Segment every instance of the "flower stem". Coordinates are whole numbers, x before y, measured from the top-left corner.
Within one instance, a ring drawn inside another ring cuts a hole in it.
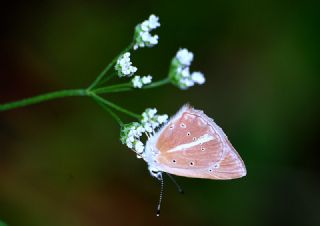
[[[88,94],[87,90],[83,89],[75,89],[73,90],[64,90],[52,92],[32,97],[13,102],[8,103],[4,104],[0,104],[0,111],[4,111],[26,106],[35,104],[47,101],[64,97],[79,96],[88,96]]]
[[[117,122],[120,126],[123,126],[124,124],[120,118],[119,118],[117,114],[116,114],[106,105],[102,102],[101,101],[100,99],[96,98],[93,96],[93,98],[97,104],[98,104],[112,116]]]
[[[171,80],[169,79],[171,78],[167,77],[166,78],[152,83],[149,85],[143,87],[143,89],[155,88],[163,85],[169,84]]]
[[[117,75],[117,72],[115,71],[113,72],[101,80],[99,83],[100,86],[106,83],[110,80]]]
[[[116,62],[119,57],[120,56],[125,52],[129,51],[132,47],[133,45],[133,41],[128,47],[124,49],[121,53],[114,58],[102,71],[93,82],[88,88],[88,90],[91,90],[98,85],[103,78],[106,74]]]
[[[111,93],[116,92],[121,92],[130,91],[134,89],[131,82],[127,83],[118,84],[114,85],[100,88],[93,90],[92,92],[99,94]],[[165,78],[165,79],[160,80],[152,83],[143,87],[142,88],[142,89],[146,89],[155,88],[170,83],[170,79],[169,78]]]
[[[126,83],[125,83],[113,85],[100,88],[96,89],[91,92],[93,92],[97,94],[107,93],[112,92],[116,92],[120,90],[130,90],[132,87],[132,83],[130,82]]]
[[[92,92],[91,91],[90,96],[93,98],[101,103],[102,103],[118,111],[128,115],[137,119],[140,120],[141,116],[117,105],[99,96]]]

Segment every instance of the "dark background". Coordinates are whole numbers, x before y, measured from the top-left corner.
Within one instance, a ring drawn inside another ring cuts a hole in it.
[[[141,49],[135,53],[132,60],[142,74],[151,73],[156,80],[166,76],[169,62],[180,47],[186,47],[196,54],[192,69],[205,72],[207,83],[184,92],[170,85],[151,90],[109,95],[105,97],[140,114],[146,107],[156,107],[162,113],[174,114],[184,103],[189,102],[197,108],[202,109],[222,127],[246,163],[248,174],[245,178],[231,181],[215,181],[177,177],[186,192],[185,196],[177,194],[174,185],[167,180],[161,218],[154,216],[159,193],[159,184],[157,180],[149,176],[145,163],[119,142],[119,127],[111,117],[88,98],[67,98],[15,110],[0,113],[0,219],[11,225],[40,226],[161,225],[215,225],[219,226],[278,225],[320,225],[320,194],[318,141],[319,137],[319,20],[319,5],[310,1],[205,1],[66,1],[57,0],[53,1],[9,1],[1,3],[0,99],[2,103],[54,90],[86,87],[107,63],[131,41],[134,26],[153,13],[160,16],[161,27],[156,32],[160,37],[159,45],[151,49]],[[133,120],[121,115],[126,122]]]

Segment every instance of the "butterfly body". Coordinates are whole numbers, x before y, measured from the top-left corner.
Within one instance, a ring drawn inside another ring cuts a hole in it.
[[[246,168],[240,156],[230,143],[227,137],[220,127],[210,118],[201,111],[194,109],[188,105],[184,105],[181,109],[170,121],[151,137],[147,140],[145,152],[141,155],[147,163],[151,175],[160,179],[163,172],[181,176],[197,178],[218,179],[222,180],[239,178],[246,175]]]

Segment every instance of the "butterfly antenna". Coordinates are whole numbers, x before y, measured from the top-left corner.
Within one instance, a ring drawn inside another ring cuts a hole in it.
[[[172,181],[175,185],[179,193],[184,194],[184,191],[178,183],[171,174],[167,173],[166,173],[168,176]]]
[[[160,216],[161,203],[162,201],[163,196],[164,182],[164,180],[162,174],[160,178],[161,186],[159,200],[157,208],[157,212],[156,215],[159,216]]]

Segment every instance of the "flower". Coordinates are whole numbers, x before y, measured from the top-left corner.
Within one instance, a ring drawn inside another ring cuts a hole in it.
[[[139,77],[141,76],[136,76],[131,80],[132,82],[133,87],[136,88],[141,88],[144,86],[142,85],[150,84],[152,81],[152,76],[150,75],[146,76]]]
[[[141,124],[137,122],[133,122],[133,123],[126,124],[121,128],[120,139],[122,143],[128,145],[126,146],[138,153],[142,153],[144,148],[144,146],[142,142],[140,141],[140,137],[142,136],[145,131],[145,130],[141,125]]]
[[[132,63],[130,59],[130,52],[127,52],[125,53],[119,57],[115,66],[115,70],[118,72],[118,76],[121,77],[125,77],[125,76],[129,77],[133,75],[137,70],[137,67],[132,66]]]
[[[190,66],[191,63],[193,59],[193,53],[188,51],[186,48],[182,48],[184,49],[181,49],[177,52],[176,57],[181,64],[186,66]]]
[[[188,88],[193,86],[196,84],[201,85],[205,83],[205,78],[202,72],[194,72],[190,73],[190,66],[194,56],[193,53],[184,48],[183,49],[179,49],[176,55],[172,60],[170,69],[169,73],[169,77],[174,85],[178,86],[181,89],[188,89]]]
[[[166,122],[168,118],[168,115],[164,114],[165,115],[157,115],[157,109],[153,108],[154,109],[148,108],[142,114],[142,121],[141,119],[142,124],[147,132],[154,132],[154,130],[162,124]]]
[[[151,35],[150,32],[160,26],[159,19],[160,18],[156,16],[152,14],[153,15],[150,15],[148,20],[143,21],[142,23],[137,25],[135,29],[134,42],[134,50],[138,49],[140,46],[140,48],[145,47],[152,47],[157,44],[158,44],[159,36],[157,35]]]
[[[204,73],[198,72],[193,72],[191,75],[192,80],[196,83],[200,85],[204,84],[205,82],[205,78],[203,74]]]
[[[141,154],[142,152],[143,154],[144,148],[144,144],[140,141],[136,141],[135,144],[135,146],[134,146],[137,153]]]
[[[140,122],[133,122],[122,126],[120,134],[120,141],[135,152],[136,152],[138,157],[143,153],[144,149],[144,145],[142,141],[141,142],[141,138],[145,133],[149,138],[150,134],[150,133],[154,133],[157,128],[168,120],[168,115],[164,114],[162,115],[158,115],[157,113],[157,109],[153,108],[148,108],[142,113],[142,117]]]
[[[149,22],[148,20],[149,24],[150,30],[152,30],[158,27],[160,27],[159,18],[156,16],[152,14],[152,15],[149,16]]]
[[[141,78],[143,84],[150,84],[152,81],[152,76],[150,75],[146,76],[143,76],[142,79]]]

